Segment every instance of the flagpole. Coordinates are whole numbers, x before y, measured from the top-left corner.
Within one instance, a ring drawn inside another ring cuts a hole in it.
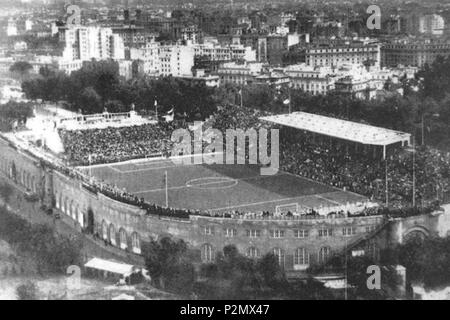
[[[243,98],[242,94],[243,94],[242,90],[242,86],[241,85],[240,94],[240,103],[241,101],[240,105],[241,103],[241,109],[243,106]]]
[[[291,114],[291,90],[290,86],[288,87],[289,93],[289,114]]]
[[[166,208],[170,207],[169,206],[168,203],[168,186],[167,171],[165,171],[165,194]]]
[[[388,178],[388,171],[387,160],[387,156],[385,159],[385,177],[386,191],[385,189],[386,197],[386,207],[390,206],[389,205],[389,195]]]
[[[92,175],[92,154],[89,154],[89,180],[91,183]]]
[[[416,150],[415,141],[415,137],[413,137],[413,196],[412,203],[414,208],[416,205],[416,189],[415,166],[415,154]]]

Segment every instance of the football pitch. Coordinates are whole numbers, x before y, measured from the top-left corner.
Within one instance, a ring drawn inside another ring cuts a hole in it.
[[[260,174],[260,167],[255,165],[193,165],[176,163],[169,159],[160,159],[101,165],[81,168],[85,172],[90,174],[100,181],[114,185],[149,202],[165,207],[166,201],[166,172],[167,177],[168,203],[170,207],[177,208],[194,209],[218,213],[229,212],[235,210],[243,212],[255,212],[266,211],[275,212],[276,206],[293,204],[298,203],[300,209],[304,209],[324,207],[333,207],[350,203],[367,201],[366,197],[325,185],[305,178],[280,171],[275,175],[264,176]]]

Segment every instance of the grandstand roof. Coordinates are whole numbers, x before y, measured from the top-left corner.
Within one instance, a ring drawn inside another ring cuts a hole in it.
[[[355,122],[328,117],[304,112],[295,112],[295,113],[270,116],[259,118],[262,120],[294,128],[345,140],[368,145],[377,145],[384,146],[399,142],[406,142],[409,144],[411,134],[402,132]]]

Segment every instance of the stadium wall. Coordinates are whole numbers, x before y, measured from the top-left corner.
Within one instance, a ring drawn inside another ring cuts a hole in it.
[[[381,249],[403,241],[414,232],[421,232],[426,236],[443,235],[443,230],[439,223],[441,214],[424,215],[388,221],[380,216],[371,216],[347,218],[307,218],[297,219],[293,218],[237,219],[196,216],[192,216],[188,219],[178,219],[155,215],[149,215],[142,209],[109,198],[86,187],[81,181],[46,167],[40,160],[0,139],[0,168],[3,177],[38,194],[42,202],[52,207],[54,211],[71,218],[74,224],[106,241],[111,245],[127,252],[132,255],[140,255],[143,244],[152,238],[156,239],[166,236],[185,240],[190,246],[193,260],[200,262],[210,262],[227,245],[235,245],[241,253],[252,257],[261,256],[269,252],[277,254],[281,263],[287,271],[301,271],[312,265],[319,264],[333,255],[361,243],[359,248],[376,257]]]

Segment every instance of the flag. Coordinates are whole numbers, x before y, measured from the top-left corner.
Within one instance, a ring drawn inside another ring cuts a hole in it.
[[[288,105],[290,102],[290,100],[288,99],[284,100],[283,103],[284,105]]]
[[[167,123],[168,122],[172,122],[174,119],[174,113],[170,114],[172,115],[168,115],[164,116],[164,117]]]
[[[174,119],[174,108],[173,108],[169,111],[168,111],[167,115],[164,116],[164,117],[167,123],[168,122],[172,122]]]

